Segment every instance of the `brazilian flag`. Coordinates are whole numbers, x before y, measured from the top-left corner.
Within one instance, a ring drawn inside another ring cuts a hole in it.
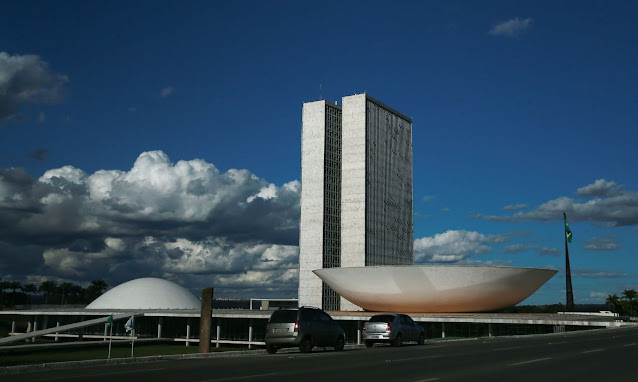
[[[572,239],[572,232],[569,227],[565,219],[565,232],[567,239],[568,243],[571,243]]]

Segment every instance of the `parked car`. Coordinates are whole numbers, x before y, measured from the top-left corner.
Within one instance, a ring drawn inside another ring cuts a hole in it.
[[[402,314],[381,314],[373,316],[364,324],[363,331],[363,338],[367,347],[371,347],[376,343],[389,343],[393,346],[401,346],[404,341],[415,341],[420,345],[425,344],[425,333],[423,327],[415,323],[408,315]]]
[[[274,354],[281,348],[299,347],[301,352],[310,352],[314,346],[327,347],[333,347],[337,351],[343,351],[345,342],[345,334],[343,329],[325,312],[319,308],[311,307],[302,307],[293,309],[279,309],[272,314],[267,324],[265,337],[266,349],[269,354]]]

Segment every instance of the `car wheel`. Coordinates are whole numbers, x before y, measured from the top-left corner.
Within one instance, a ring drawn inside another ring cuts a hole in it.
[[[268,354],[275,354],[278,350],[279,349],[272,345],[266,345],[266,350]]]
[[[419,335],[418,342],[417,340],[418,345],[424,345],[425,341],[425,337],[424,333],[422,333]]]
[[[308,353],[311,352],[312,348],[312,342],[310,337],[307,337],[303,339],[299,346],[300,352],[304,353]]]
[[[401,334],[397,334],[397,335],[392,343],[392,346],[396,347],[400,347],[402,344],[402,336]]]
[[[339,336],[336,341],[334,347],[336,351],[343,351],[344,349],[345,342],[343,337]]]
[[[368,340],[366,340],[365,343],[366,347],[370,348],[371,347],[375,344],[372,341]]]

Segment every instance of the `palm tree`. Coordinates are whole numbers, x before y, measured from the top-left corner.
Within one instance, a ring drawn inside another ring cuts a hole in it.
[[[82,286],[76,284],[70,283],[71,285],[67,291],[67,295],[69,296],[68,301],[70,303],[77,304],[78,302],[85,293],[85,289],[81,287]]]
[[[27,304],[31,303],[30,302],[30,295],[33,294],[37,293],[37,287],[33,284],[26,284],[22,286],[22,290],[27,296]]]
[[[628,305],[631,317],[632,315],[633,317],[633,307],[635,303],[636,297],[637,299],[638,294],[635,289],[627,289],[623,291],[623,299],[625,299]]]
[[[48,304],[48,299],[50,295],[54,295],[55,294],[57,289],[57,285],[55,282],[51,281],[46,281],[42,282],[38,290],[45,295],[45,304]]]
[[[631,301],[637,297],[638,296],[638,292],[636,290],[632,289],[627,289],[623,291],[623,297],[629,301]]]
[[[57,289],[60,293],[62,297],[61,301],[61,305],[65,305],[65,298],[68,293],[73,289],[74,284],[73,284],[69,282],[65,282],[60,284],[57,288]]]
[[[86,288],[85,301],[86,303],[90,303],[98,297],[102,295],[108,288],[108,284],[104,280],[100,279],[101,280],[95,280],[91,281],[90,285]]]
[[[620,303],[620,298],[615,294],[611,295],[608,295],[607,299],[606,300],[606,305],[610,306],[612,311],[615,313],[617,312],[617,308]]]
[[[9,289],[9,282],[7,281],[0,281],[0,309],[4,304],[5,290],[8,289]]]
[[[15,306],[16,289],[17,290],[22,288],[22,284],[20,282],[14,281],[12,281],[8,283],[8,289],[11,289],[12,291],[12,306]]]

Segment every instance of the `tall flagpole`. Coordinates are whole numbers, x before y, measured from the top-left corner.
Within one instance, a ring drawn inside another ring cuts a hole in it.
[[[566,305],[568,309],[573,308],[574,304],[573,294],[570,265],[568,247],[568,236],[567,227],[566,214],[564,211],[564,226],[565,256],[566,266],[565,264],[566,274]]]

